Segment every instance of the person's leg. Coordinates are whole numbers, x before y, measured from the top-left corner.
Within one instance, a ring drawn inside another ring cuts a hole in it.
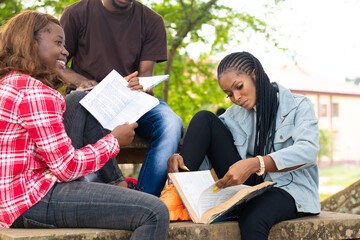
[[[212,112],[203,110],[195,114],[188,127],[184,140],[180,154],[183,158],[186,166],[193,171],[198,170],[206,155],[211,165],[217,174],[218,178],[222,178],[226,173],[231,165],[242,159],[237,150],[231,133],[217,116]],[[259,183],[263,182],[263,178],[253,173],[246,181],[244,184],[253,186]]]
[[[135,129],[136,133],[150,140],[149,148],[143,161],[138,180],[138,187],[144,190],[144,192],[159,196],[165,184],[167,171],[167,161],[170,156],[177,151],[183,132],[182,120],[171,109],[166,103],[160,100],[160,104],[148,112],[138,120],[138,128]]]
[[[72,93],[65,98],[66,104],[66,110],[63,115],[64,121],[65,129],[68,135],[72,141],[72,144],[76,150],[90,144],[92,144],[96,142],[107,134],[106,130],[100,124],[79,102],[87,94],[84,92],[76,92]],[[101,182],[112,184],[116,184],[122,181],[126,181],[119,167],[118,166],[116,158],[110,158],[107,162],[97,173],[97,175],[91,174],[85,178],[89,180],[96,179],[96,176],[99,176]]]
[[[234,141],[231,133],[216,115],[211,112],[203,110],[195,114],[188,127],[184,140],[180,154],[183,158],[186,166],[191,170],[198,170],[206,155],[219,178],[223,177],[230,166],[241,158],[234,144]]]
[[[281,188],[273,187],[262,194],[246,202],[238,213],[241,236],[241,240],[267,240],[271,227],[277,223],[283,221],[310,215],[309,213],[305,213],[297,212],[294,200],[291,195]]]
[[[57,183],[42,200],[22,214],[14,223],[12,227],[24,227],[28,228],[45,227],[70,228],[101,228],[129,230],[134,231],[132,235],[131,239],[166,239],[169,225],[169,214],[166,206],[160,199],[148,194],[107,184],[75,181],[66,183]]]

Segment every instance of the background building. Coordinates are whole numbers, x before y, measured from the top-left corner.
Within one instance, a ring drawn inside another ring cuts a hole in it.
[[[360,86],[341,80],[334,80],[325,78],[321,76],[309,73],[296,66],[289,66],[287,65],[280,68],[267,68],[267,73],[271,80],[277,82],[290,89],[292,92],[305,95],[312,101],[315,112],[319,119],[319,128],[332,132],[333,138],[333,147],[329,157],[321,158],[321,163],[325,164],[328,163],[334,164],[345,163],[360,163]],[[268,69],[279,69],[272,71]]]

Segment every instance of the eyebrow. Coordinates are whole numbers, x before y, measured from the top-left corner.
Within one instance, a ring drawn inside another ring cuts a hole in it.
[[[232,83],[231,88],[233,88],[237,80],[234,80],[233,85]]]

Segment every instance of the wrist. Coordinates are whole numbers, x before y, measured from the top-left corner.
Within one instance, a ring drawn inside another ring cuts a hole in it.
[[[262,176],[265,172],[265,164],[264,160],[262,156],[259,155],[255,157],[258,159],[258,171],[257,169],[256,173],[258,176]]]

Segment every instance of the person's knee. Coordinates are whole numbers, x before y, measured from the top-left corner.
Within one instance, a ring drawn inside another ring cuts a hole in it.
[[[65,100],[67,104],[70,103],[75,103],[79,102],[82,98],[86,96],[87,93],[83,91],[79,91],[71,93],[65,97]]]
[[[164,132],[161,134],[167,134],[165,135],[170,136],[173,138],[178,138],[180,139],[183,133],[183,124],[182,120],[179,116],[172,112],[168,112],[163,114],[162,124],[160,124],[164,127],[163,130]],[[162,128],[161,126],[160,129]]]
[[[158,210],[159,208],[158,213],[158,214],[160,221],[166,223],[164,224],[169,224],[169,212],[167,207],[163,201],[161,199],[159,205]]]
[[[209,111],[205,110],[200,110],[202,111],[197,112],[193,117],[191,121],[206,121],[215,117],[218,117],[215,114]]]
[[[149,218],[156,222],[157,225],[164,226],[168,225],[170,220],[169,219],[169,212],[167,207],[163,201],[156,197],[150,196],[153,197],[153,201],[151,201],[152,216]]]

